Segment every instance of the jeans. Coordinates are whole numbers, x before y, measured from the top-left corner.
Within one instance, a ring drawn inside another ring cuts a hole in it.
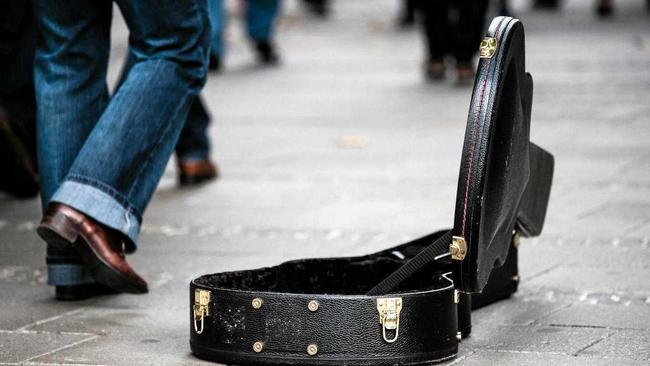
[[[246,18],[247,32],[250,38],[254,41],[267,41],[272,38],[273,24],[279,12],[280,4],[280,0],[246,0]],[[224,47],[222,41],[222,34],[226,22],[226,18],[223,6],[223,0],[208,0],[208,11],[212,28],[210,45],[212,54],[217,57],[223,55],[224,51]]]
[[[188,113],[187,120],[182,129],[175,150],[176,155],[179,161],[198,160],[203,160],[209,158],[210,146],[210,142],[207,133],[207,129],[211,119],[200,96],[197,96],[192,102]],[[118,82],[118,89],[126,79],[126,76],[137,60],[135,53],[131,51],[131,47],[129,45],[129,51]]]
[[[34,0],[35,12],[41,35],[35,58],[35,79],[37,107],[37,138],[40,169],[42,203],[59,202],[69,205],[104,225],[122,232],[127,240],[127,252],[135,250],[144,211],[153,193],[176,143],[191,105],[205,82],[209,43],[209,25],[205,0],[116,0],[130,30],[130,43],[134,61],[114,95],[109,96],[106,80],[110,43],[112,4],[111,0]],[[48,248],[49,284],[68,285],[93,282],[73,252]]]

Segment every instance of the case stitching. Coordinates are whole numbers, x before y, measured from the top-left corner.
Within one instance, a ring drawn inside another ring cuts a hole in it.
[[[464,202],[462,226],[461,231],[461,235],[465,236],[466,219],[467,213],[469,189],[470,185],[471,171],[473,164],[474,153],[476,142],[481,110],[482,110],[488,77],[486,75],[481,86],[481,93],[479,97],[479,104],[475,114],[473,127],[469,161],[468,167],[466,175],[467,175]],[[501,26],[505,19],[505,18],[500,21],[495,30],[494,34],[497,36]],[[488,59],[488,61],[484,64],[483,69],[487,69],[491,64],[492,59]]]

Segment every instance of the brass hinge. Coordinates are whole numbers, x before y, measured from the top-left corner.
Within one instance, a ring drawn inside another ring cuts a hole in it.
[[[193,314],[194,316],[194,329],[197,334],[203,333],[204,327],[204,321],[205,317],[210,316],[210,311],[209,306],[211,299],[211,292],[207,290],[201,289],[195,289],[194,296]]]
[[[449,249],[452,259],[457,260],[463,260],[467,253],[467,247],[465,239],[463,237],[453,236],[452,238],[452,242]]]
[[[402,298],[381,298],[377,300],[377,309],[379,313],[379,321],[382,326],[382,335],[384,340],[388,343],[393,343],[398,339],[399,333],[399,318],[402,307]],[[387,338],[387,330],[395,330],[395,335],[391,338]]]
[[[493,37],[486,37],[481,41],[479,49],[479,57],[482,58],[492,58],[496,51],[498,44],[497,39]]]

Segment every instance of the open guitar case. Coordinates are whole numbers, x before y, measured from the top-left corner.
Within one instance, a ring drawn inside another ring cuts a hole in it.
[[[524,30],[521,21],[508,17],[498,17],[493,20],[480,48],[480,58],[469,111],[462,155],[453,229],[440,231],[398,246],[369,255],[357,257],[294,260],[273,267],[203,275],[190,283],[190,343],[193,354],[200,358],[226,364],[249,365],[419,365],[448,360],[457,354],[459,341],[471,333],[471,310],[508,297],[516,291],[518,283],[517,255],[519,238],[540,235],[551,188],[554,162],[552,155],[530,142],[529,135],[533,85],[531,75],[525,71]]]

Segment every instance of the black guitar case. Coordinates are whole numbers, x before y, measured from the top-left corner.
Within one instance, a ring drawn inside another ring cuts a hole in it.
[[[554,163],[552,155],[530,142],[529,133],[532,98],[532,78],[525,70],[523,25],[518,19],[499,17],[493,20],[480,49],[480,59],[467,122],[458,187],[453,229],[440,231],[384,251],[360,257],[294,260],[274,267],[204,275],[190,283],[190,343],[192,351],[197,357],[226,364],[251,365],[418,365],[447,360],[456,356],[459,342],[471,332],[471,310],[508,297],[518,289],[517,248],[520,237],[538,236],[542,229],[550,192]]]

